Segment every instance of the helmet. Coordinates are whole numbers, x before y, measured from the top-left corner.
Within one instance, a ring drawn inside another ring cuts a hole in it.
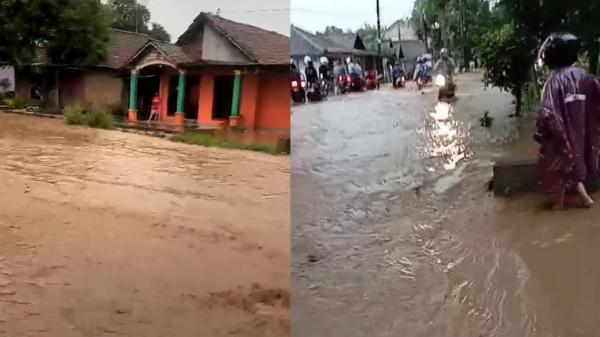
[[[304,59],[304,63],[307,64],[310,62],[312,62],[312,60],[310,56],[306,55]]]
[[[346,59],[346,63],[351,63],[352,62],[352,58],[351,57],[347,57]]]
[[[449,55],[448,49],[444,48],[442,48],[440,52],[440,56],[443,57],[448,57]]]
[[[575,35],[568,33],[553,33],[548,36],[540,49],[538,57],[546,65],[551,69],[571,66],[576,62],[580,48],[580,44],[579,40]]]
[[[324,64],[328,64],[329,61],[327,57],[324,56],[320,58],[320,63]]]

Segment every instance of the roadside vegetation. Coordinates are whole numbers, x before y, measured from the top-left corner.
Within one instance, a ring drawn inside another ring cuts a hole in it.
[[[99,108],[94,107],[90,108],[87,108],[77,105],[66,107],[63,114],[68,125],[83,125],[94,128],[107,129],[114,129],[115,121],[112,112],[108,109],[103,107]]]
[[[515,98],[515,115],[537,108],[536,101],[539,97],[540,85],[548,74],[534,69],[538,49],[545,38],[552,32],[565,31],[575,34],[581,39],[583,50],[580,65],[593,74],[599,74],[600,37],[600,21],[596,19],[600,14],[600,2],[585,0],[558,1],[520,0],[416,0],[411,20],[417,33],[422,40],[430,39],[432,43],[430,47],[436,52],[443,46],[449,48],[458,62],[466,65],[472,60],[477,60],[484,70],[484,77],[486,84],[500,88],[512,94]]]
[[[172,137],[171,140],[178,142],[189,144],[205,146],[206,147],[213,147],[231,149],[249,150],[276,155],[284,154],[286,150],[279,149],[275,146],[268,145],[260,142],[253,142],[249,144],[245,144],[237,140],[227,139],[217,135],[206,134],[193,132],[187,132],[179,134]]]
[[[11,109],[16,109],[18,110],[27,108],[28,104],[27,100],[21,97],[16,96],[18,97],[12,98],[5,98],[0,101],[0,106],[5,106]]]

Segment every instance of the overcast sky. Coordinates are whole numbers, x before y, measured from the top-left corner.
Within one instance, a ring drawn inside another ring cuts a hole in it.
[[[245,1],[235,0],[140,0],[140,2],[147,6],[151,12],[151,21],[160,23],[166,28],[174,41],[186,30],[196,16],[201,12],[216,12],[220,7],[221,11],[221,16],[240,22],[246,23],[289,36],[290,16],[290,5],[289,0],[249,0]]]
[[[327,25],[333,25],[344,29],[349,28],[356,29],[362,26],[366,23],[376,25],[377,21],[376,8],[376,0],[295,0],[291,0],[291,22],[300,27],[313,32],[317,30],[322,31]],[[414,0],[380,0],[380,13],[382,25],[390,25],[398,19],[411,16]]]

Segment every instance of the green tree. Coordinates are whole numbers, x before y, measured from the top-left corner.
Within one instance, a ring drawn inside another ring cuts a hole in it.
[[[482,61],[484,69],[484,80],[487,85],[493,85],[509,92],[515,96],[516,100],[516,104],[515,115],[519,116],[521,113],[523,89],[526,87],[527,82],[531,81],[532,65],[536,57],[536,40],[526,35],[515,26],[510,24],[506,24],[492,30],[483,35],[479,49],[479,55]]]
[[[134,32],[146,33],[148,30],[148,23],[150,22],[151,14],[149,10],[146,6],[139,4],[137,0],[108,0],[107,6],[114,11],[112,26],[114,28]]]
[[[6,0],[0,2],[0,47],[0,60],[14,66],[21,68],[31,65],[35,59],[39,48],[47,48],[52,62],[59,63],[80,64],[95,63],[102,60],[106,57],[106,44],[108,40],[108,14],[99,0]]]
[[[146,34],[155,39],[167,42],[171,41],[171,37],[163,26],[157,23],[151,23],[151,11],[144,5],[139,3],[138,0],[108,0],[107,5],[113,12],[113,18],[112,27],[118,29]]]
[[[148,31],[148,35],[153,38],[162,41],[168,42],[172,39],[170,35],[163,26],[157,23],[153,23],[151,24],[152,28]]]

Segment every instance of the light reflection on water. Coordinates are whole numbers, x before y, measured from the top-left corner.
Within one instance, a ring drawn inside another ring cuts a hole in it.
[[[468,130],[461,130],[458,122],[453,117],[454,109],[452,105],[444,102],[438,102],[433,111],[429,114],[430,118],[430,126],[427,131],[427,138],[426,151],[428,156],[432,158],[437,158],[441,160],[441,164],[445,170],[454,170],[462,160],[467,157],[465,144],[461,140],[468,136]],[[461,136],[460,133],[467,133]]]

